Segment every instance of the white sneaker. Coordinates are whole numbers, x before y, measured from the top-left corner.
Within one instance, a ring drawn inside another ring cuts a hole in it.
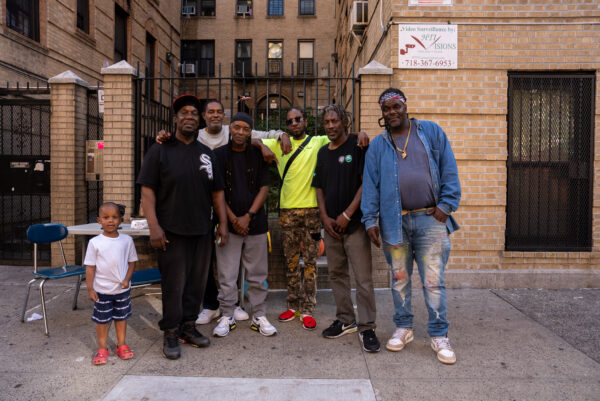
[[[196,324],[207,324],[211,322],[212,320],[217,319],[220,315],[221,313],[219,309],[215,310],[207,309],[203,309],[198,316],[197,321],[196,319]]]
[[[414,337],[413,333],[413,329],[401,328],[397,328],[392,336],[388,341],[386,345],[386,348],[391,351],[401,351],[405,345],[412,341],[413,341]]]
[[[213,331],[213,335],[219,337],[224,337],[228,335],[230,331],[236,328],[236,320],[232,317],[222,316],[219,320],[217,325]]]
[[[257,331],[261,334],[265,336],[271,336],[277,334],[277,330],[268,320],[265,316],[257,316],[259,317],[253,316],[252,322],[251,329]]]
[[[236,306],[235,310],[234,308],[233,316],[236,321],[244,321],[249,319],[249,316],[247,312],[239,306]]]
[[[454,364],[456,361],[456,355],[449,342],[449,338],[445,337],[431,337],[431,345],[432,349],[436,352],[438,360],[445,364]]]

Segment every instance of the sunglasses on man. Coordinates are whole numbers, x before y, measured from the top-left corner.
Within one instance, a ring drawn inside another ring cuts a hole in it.
[[[295,121],[296,123],[300,123],[303,119],[303,117],[299,116],[293,118],[285,120],[285,124],[289,126],[290,125]]]

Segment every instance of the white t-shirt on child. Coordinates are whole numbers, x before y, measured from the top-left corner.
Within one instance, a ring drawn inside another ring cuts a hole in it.
[[[85,256],[84,265],[89,266],[96,266],[96,270],[94,280],[93,287],[96,292],[104,294],[119,294],[128,290],[121,287],[121,282],[125,279],[128,269],[128,263],[137,261],[138,259],[133,240],[129,235],[119,233],[118,237],[111,238],[101,234],[91,239],[88,244],[87,251]]]

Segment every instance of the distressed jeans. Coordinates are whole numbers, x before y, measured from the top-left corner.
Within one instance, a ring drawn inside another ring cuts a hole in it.
[[[411,279],[414,261],[416,261],[423,288],[424,297],[428,312],[428,333],[431,337],[446,336],[449,324],[446,317],[446,292],[444,284],[444,272],[450,252],[451,247],[446,225],[438,221],[431,215],[426,215],[426,211],[407,213],[402,218],[402,234],[403,242],[395,246],[384,243],[384,252],[386,259],[392,270],[392,292],[395,311],[393,319],[397,328],[413,328],[413,314],[411,310]]]

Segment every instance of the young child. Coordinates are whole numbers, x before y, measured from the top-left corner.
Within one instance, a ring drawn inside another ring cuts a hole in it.
[[[89,242],[84,262],[86,269],[86,283],[89,299],[95,302],[92,319],[96,324],[96,328],[98,343],[98,349],[93,359],[93,365],[107,364],[109,353],[107,346],[107,340],[110,321],[114,320],[118,344],[115,353],[123,360],[133,358],[134,352],[125,344],[126,328],[126,320],[131,314],[130,289],[130,281],[138,258],[132,238],[117,231],[122,219],[118,205],[109,201],[100,206],[97,221],[102,227],[103,233],[93,238]]]

